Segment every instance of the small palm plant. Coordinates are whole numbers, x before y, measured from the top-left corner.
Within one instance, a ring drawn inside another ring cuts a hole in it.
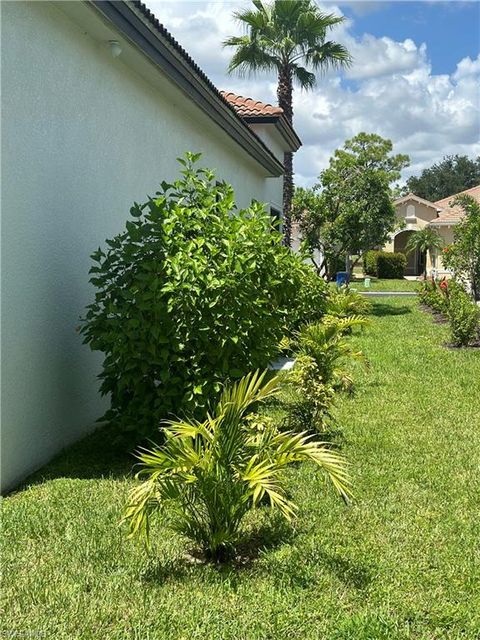
[[[275,378],[264,383],[265,374],[256,372],[246,376],[232,386],[225,389],[215,410],[204,422],[169,421],[164,428],[165,445],[138,453],[141,469],[136,476],[143,482],[132,490],[125,516],[129,524],[130,536],[143,534],[148,542],[151,513],[159,512],[170,527],[200,545],[209,559],[221,561],[231,556],[240,537],[242,521],[247,513],[258,506],[265,499],[289,521],[295,514],[298,507],[288,499],[282,479],[282,470],[296,461],[311,460],[325,471],[339,494],[347,501],[350,494],[349,483],[344,459],[324,444],[314,441],[304,433],[279,432],[269,421],[262,431],[255,427],[255,421],[247,419],[256,405],[279,392]]]
[[[407,254],[418,250],[421,254],[425,254],[428,252],[431,256],[433,251],[436,249],[440,249],[443,247],[443,243],[442,239],[436,230],[428,226],[412,233],[406,245]],[[424,275],[425,280],[427,276],[427,265],[425,260]]]
[[[321,379],[324,384],[330,384],[337,388],[342,388],[348,390],[352,388],[352,378],[344,366],[349,361],[356,360],[366,363],[366,359],[362,351],[356,350],[345,336],[355,327],[363,327],[368,322],[364,317],[358,316],[339,318],[332,316],[325,316],[322,322],[307,325],[298,332],[297,341],[299,353],[312,358],[316,362]]]
[[[326,312],[328,315],[340,317],[342,318],[351,316],[366,315],[371,312],[371,304],[364,295],[348,290],[339,290],[329,292],[326,308]]]

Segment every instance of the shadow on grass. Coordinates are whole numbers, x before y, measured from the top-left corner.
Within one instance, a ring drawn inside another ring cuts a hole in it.
[[[387,316],[395,316],[408,314],[412,312],[412,308],[406,305],[396,306],[392,304],[387,304],[379,302],[372,302],[372,307],[369,315],[380,317]]]
[[[115,435],[109,427],[100,427],[81,440],[71,445],[56,456],[46,465],[25,479],[20,485],[15,488],[14,492],[19,491],[32,484],[38,484],[58,478],[92,479],[101,478],[121,478],[130,475],[136,462],[133,453],[128,453],[123,446],[111,444]]]
[[[183,581],[188,579],[198,570],[204,572],[207,568],[214,571],[223,581],[227,577],[231,582],[243,570],[250,569],[258,558],[267,551],[292,542],[296,534],[294,528],[280,516],[272,516],[267,523],[257,527],[246,533],[237,545],[235,556],[231,559],[221,563],[216,563],[207,559],[202,551],[198,548],[191,548],[183,557],[169,560],[161,559],[153,562],[142,574],[142,580],[149,583],[160,584],[173,581]]]
[[[371,569],[363,564],[352,561],[334,553],[330,553],[324,550],[316,550],[314,557],[305,560],[304,558],[294,558],[284,570],[291,584],[297,587],[304,588],[309,588],[318,581],[317,569],[324,570],[343,583],[346,587],[361,590],[368,588],[373,580]],[[310,567],[314,562],[316,570],[312,572]]]
[[[368,567],[355,563],[348,559],[343,558],[337,554],[332,554],[322,551],[320,554],[320,562],[343,583],[348,586],[351,586],[357,589],[364,589],[369,586],[373,579],[371,571]]]

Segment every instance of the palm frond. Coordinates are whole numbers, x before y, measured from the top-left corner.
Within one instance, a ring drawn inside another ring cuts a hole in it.
[[[246,513],[260,504],[263,497],[267,496],[271,506],[289,520],[295,516],[297,508],[288,498],[282,482],[282,471],[289,463],[310,459],[324,470],[338,492],[346,499],[350,492],[344,460],[321,444],[314,442],[305,434],[279,433],[272,423],[266,421],[264,430],[256,433],[246,418],[255,406],[277,393],[279,385],[276,377],[266,381],[266,372],[255,371],[225,389],[215,410],[204,422],[168,421],[164,426],[165,442],[163,446],[139,450],[138,455],[140,468],[136,478],[143,481],[130,492],[124,519],[128,524],[129,536],[142,535],[148,544],[151,514],[158,510],[172,529],[190,538],[203,547],[205,551],[217,558],[233,547],[238,539],[240,525]]]
[[[324,70],[341,68],[345,68],[351,66],[353,60],[346,47],[336,42],[328,41],[319,46],[311,48],[305,57],[308,64],[311,64],[315,70]]]
[[[293,72],[294,78],[298,84],[302,89],[311,89],[315,86],[316,82],[316,78],[315,74],[310,72],[303,67],[295,65]]]
[[[246,35],[242,37],[233,37],[226,40],[224,46],[234,47],[235,51],[229,65],[229,73],[234,71],[243,75],[269,70],[286,71],[286,76],[294,78],[301,87],[309,89],[315,85],[315,72],[331,68],[345,67],[351,65],[351,56],[342,44],[332,41],[326,41],[327,32],[344,21],[343,17],[322,13],[313,0],[274,0],[268,3],[255,0],[252,8],[235,12],[234,17],[245,27]]]

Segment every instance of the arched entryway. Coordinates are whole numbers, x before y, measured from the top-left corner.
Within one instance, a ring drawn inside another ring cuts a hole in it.
[[[417,276],[423,273],[426,258],[425,254],[417,250],[407,253],[406,246],[411,236],[416,231],[412,230],[406,230],[398,233],[394,239],[394,251],[404,253],[407,259],[407,266],[405,270],[405,275],[410,276]]]

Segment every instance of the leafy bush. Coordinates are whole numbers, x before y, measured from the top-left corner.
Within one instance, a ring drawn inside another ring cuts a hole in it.
[[[419,295],[420,301],[434,310],[440,313],[446,313],[448,309],[448,291],[446,287],[441,286],[443,281],[439,284],[434,280],[429,281],[425,281],[420,288]]]
[[[453,244],[444,248],[443,257],[443,265],[454,272],[456,278],[471,291],[475,300],[480,300],[480,204],[471,195],[459,195],[455,200],[455,204],[462,207],[464,215],[460,221],[455,227]]]
[[[394,279],[400,279],[404,277],[404,272],[407,265],[407,258],[403,253],[385,252],[379,252],[377,259],[377,275],[379,278]]]
[[[297,288],[292,294],[288,307],[288,333],[298,330],[302,324],[314,322],[320,320],[324,314],[327,306],[327,298],[329,298],[328,286],[323,278],[317,275],[313,268],[306,264],[299,262],[294,266],[296,273],[291,275],[298,284]]]
[[[187,154],[183,164],[182,178],[172,184],[163,182],[155,197],[140,205],[135,202],[125,231],[107,242],[108,248],[93,253],[92,282],[97,289],[94,302],[90,304],[82,327],[85,343],[105,354],[101,378],[101,393],[111,395],[111,408],[104,418],[113,422],[124,432],[132,432],[135,439],[155,434],[160,420],[171,414],[187,411],[198,418],[203,416],[210,400],[218,397],[223,381],[243,375],[250,370],[264,367],[276,353],[279,340],[284,332],[288,311],[297,300],[306,267],[291,251],[281,245],[282,236],[272,229],[270,217],[258,202],[241,211],[235,209],[233,188],[225,183],[218,184],[212,171],[194,168],[199,155]],[[306,313],[306,297],[297,303],[296,314]]]
[[[341,317],[347,317],[355,315],[367,315],[371,310],[371,304],[365,296],[356,292],[352,291],[347,288],[343,289],[330,290],[326,306],[325,313],[332,316]]]
[[[364,272],[369,275],[381,278],[394,279],[400,279],[404,277],[404,272],[407,265],[407,261],[406,256],[402,253],[375,251],[372,250],[365,253],[363,259]]]
[[[448,313],[452,343],[457,346],[466,346],[479,337],[480,309],[465,291],[460,288],[457,288],[450,292],[448,308]]]
[[[130,536],[143,533],[148,538],[151,512],[159,511],[171,528],[199,544],[210,558],[220,561],[231,555],[240,537],[240,528],[245,515],[252,509],[258,507],[265,497],[287,520],[296,514],[296,506],[288,499],[282,480],[282,470],[292,463],[303,460],[312,460],[325,471],[338,492],[344,499],[348,498],[349,484],[342,457],[304,434],[280,433],[270,421],[264,421],[258,429],[258,419],[248,420],[248,414],[253,407],[278,391],[275,377],[263,385],[264,374],[249,374],[224,392],[214,412],[203,422],[168,422],[164,429],[165,445],[139,453],[142,470],[136,475],[144,481],[131,492],[125,519],[129,522]]]
[[[378,271],[377,266],[377,262],[378,254],[382,252],[375,250],[371,250],[364,253],[363,258],[363,269],[365,274],[372,276],[377,276]]]

